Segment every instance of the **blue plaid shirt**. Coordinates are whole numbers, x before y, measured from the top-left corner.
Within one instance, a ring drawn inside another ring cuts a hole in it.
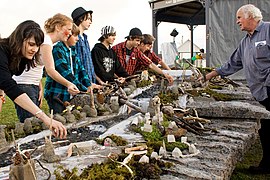
[[[70,51],[68,47],[62,42],[58,42],[53,48],[53,56],[55,65],[55,69],[65,78],[77,86],[80,91],[87,91],[87,87],[91,86],[91,83],[82,64],[82,63],[77,54],[76,51],[75,47],[71,47],[72,67],[71,66],[70,57]],[[55,81],[49,76],[47,76],[46,81],[44,95],[45,99],[47,100],[50,98],[57,97],[64,102],[65,101],[69,101],[70,99],[70,95],[68,92],[66,87],[59,83]],[[73,75],[72,72],[71,68],[74,68],[73,69]]]
[[[93,62],[92,61],[90,48],[89,43],[87,39],[87,35],[85,34],[83,34],[83,38],[79,33],[79,40],[76,44],[76,49],[78,53],[78,55],[82,62],[91,82],[96,83],[96,78],[94,70]]]

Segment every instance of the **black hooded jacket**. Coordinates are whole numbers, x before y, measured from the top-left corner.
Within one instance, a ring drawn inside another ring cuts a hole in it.
[[[95,72],[98,77],[103,81],[113,82],[115,78],[114,75],[115,74],[120,77],[125,77],[130,76],[122,66],[117,57],[115,53],[111,48],[111,46],[108,50],[102,43],[97,43],[92,50],[91,53],[93,63]]]

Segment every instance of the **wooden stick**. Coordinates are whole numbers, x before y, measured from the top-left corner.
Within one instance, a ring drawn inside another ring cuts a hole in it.
[[[145,112],[143,112],[141,108],[137,106],[126,100],[120,98],[119,100],[120,102],[125,104],[130,107],[136,110],[137,111],[142,113],[145,114]]]
[[[207,119],[196,117],[190,116],[188,117],[183,117],[183,119],[189,121],[189,120],[193,120],[204,123],[210,123],[211,121]]]
[[[15,149],[17,149],[17,144],[15,138],[13,129],[11,129],[12,137],[12,139],[14,143]]]
[[[50,119],[50,127],[49,128],[51,132],[49,136],[49,139],[51,143],[52,130],[53,132],[52,125],[53,113],[53,109],[51,110]]]

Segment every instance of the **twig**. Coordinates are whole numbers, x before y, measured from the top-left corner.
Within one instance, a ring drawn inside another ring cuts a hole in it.
[[[12,137],[12,139],[14,143],[15,149],[17,149],[17,144],[15,138],[13,129],[11,129]]]
[[[38,159],[35,159],[44,170],[46,170],[49,174],[48,178],[46,179],[49,180],[51,176],[51,174],[50,170],[44,167]]]
[[[52,130],[53,132],[52,125],[53,113],[53,109],[51,110],[50,119],[50,125],[49,130],[50,128],[51,132],[49,136],[49,139],[51,143]]]
[[[211,121],[207,119],[196,117],[190,116],[188,117],[183,117],[183,119],[189,121],[189,120],[193,120],[204,123],[210,123]]]

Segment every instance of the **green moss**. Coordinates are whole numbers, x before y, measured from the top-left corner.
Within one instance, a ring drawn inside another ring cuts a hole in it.
[[[161,104],[166,105],[164,104],[169,104],[174,103],[172,102],[178,99],[178,95],[174,94],[170,92],[167,93],[159,93],[158,96],[160,98]]]
[[[212,89],[216,89],[221,90],[224,88],[221,86],[212,84],[208,84],[208,88]]]
[[[234,99],[231,95],[219,93],[212,90],[208,88],[204,89],[206,90],[201,90],[200,93],[206,93],[210,95],[216,100],[219,101],[230,101]]]
[[[156,126],[152,126],[152,132],[146,132],[141,130],[141,126],[142,126],[144,125],[142,123],[141,125],[140,127],[136,128],[134,128],[134,131],[141,134],[145,140],[150,141],[158,141],[163,140],[162,134],[161,133]]]
[[[76,167],[71,170],[71,171],[67,169],[66,169],[62,166],[58,166],[56,170],[54,172],[55,175],[57,180],[68,180],[66,179],[73,180],[80,180],[80,177],[76,174],[78,173],[78,169]]]
[[[152,81],[150,80],[142,80],[137,83],[137,87],[144,87],[148,86],[152,84]]]
[[[188,148],[189,147],[185,144],[180,142],[176,142],[172,143],[165,142],[166,150],[170,152],[172,152],[173,151],[175,147],[177,147],[181,150],[184,150]],[[154,151],[158,152],[161,146],[163,146],[163,141],[150,141],[152,142],[147,142],[147,146],[152,148]]]
[[[95,139],[98,144],[102,144],[104,143],[104,139],[106,138],[110,138],[114,143],[116,143],[117,146],[124,146],[128,144],[128,142],[123,138],[119,136],[117,136],[113,134],[109,136],[108,136],[103,139]]]
[[[229,101],[234,100],[233,96],[231,95],[219,93],[210,89],[211,88],[206,88],[203,90],[186,90],[188,91],[185,91],[193,96],[197,97],[201,95],[203,93],[209,94],[212,97],[216,100],[219,101]],[[212,87],[212,89],[218,89],[221,87],[215,86],[217,87]]]
[[[144,179],[142,178],[151,179],[160,179],[160,175],[162,174],[162,168],[169,168],[174,164],[158,160],[152,159],[151,158],[149,163],[140,163],[138,162],[141,156],[134,156],[131,160],[127,165],[132,169],[133,173],[132,175],[125,166],[121,166],[119,163],[111,161],[110,160],[104,163],[98,164],[93,164],[84,169],[79,176],[77,168],[73,168],[71,171],[60,166],[54,171],[55,177],[56,175],[56,180],[64,180],[68,179],[73,180],[79,180],[102,179],[119,180],[134,179]],[[117,160],[122,162],[123,160]]]

